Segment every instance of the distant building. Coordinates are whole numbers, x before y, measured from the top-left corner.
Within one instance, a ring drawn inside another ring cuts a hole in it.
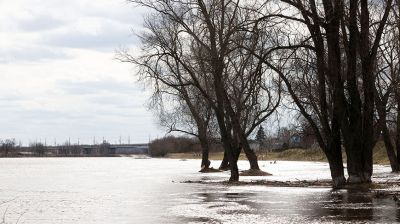
[[[260,151],[260,143],[256,141],[252,140],[249,140],[249,145],[252,150],[256,152]]]
[[[291,135],[289,139],[289,148],[302,148],[302,136],[300,134],[294,133],[296,134]]]

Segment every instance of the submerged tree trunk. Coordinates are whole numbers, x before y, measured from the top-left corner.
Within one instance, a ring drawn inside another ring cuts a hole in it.
[[[363,166],[364,163],[363,158],[364,158],[363,153],[362,137],[362,133],[360,132],[361,128],[361,123],[360,116],[354,116],[359,113],[352,111],[350,119],[351,120],[350,124],[346,127],[342,127],[344,138],[344,144],[347,157],[347,161],[348,183],[352,184],[356,184],[365,182]]]
[[[328,139],[328,149],[326,150],[326,154],[330,168],[333,186],[335,188],[339,188],[345,185],[346,184],[346,180],[344,176],[344,170],[342,154],[340,129],[339,122],[334,114],[332,122],[332,128],[331,135]]]
[[[231,174],[229,181],[231,182],[235,182],[239,181],[239,171],[237,163],[240,153],[240,149],[232,148],[231,149],[230,154],[228,151],[227,155],[230,166]]]
[[[396,138],[395,140],[396,144],[397,159],[397,163],[400,164],[400,94],[396,87],[395,98],[396,96],[397,106],[396,129]],[[399,30],[400,32],[400,28],[399,26]]]
[[[229,162],[228,160],[226,151],[224,149],[224,153],[222,161],[220,165],[219,170],[229,170],[230,168]]]
[[[345,146],[347,158],[347,169],[349,177],[348,178],[348,183],[351,184],[368,183],[371,181],[372,171],[372,150],[371,145],[365,143],[365,140],[361,132],[362,128],[358,127],[356,125],[347,130],[344,144]],[[373,142],[373,140],[370,141]]]
[[[225,118],[225,112],[224,103],[222,75],[222,68],[221,64],[217,64],[218,60],[218,57],[214,57],[214,60],[212,60],[214,69],[215,69],[214,74],[214,85],[217,104],[215,111],[216,116],[218,125],[220,130],[221,139],[227,159],[230,165],[231,172],[231,176],[229,181],[239,181],[239,172],[237,164],[238,156],[239,158],[240,151],[236,149],[233,145],[234,140],[231,133],[228,131]]]
[[[357,140],[356,141],[355,139],[353,144],[347,144],[346,150],[347,160],[347,161],[348,183],[352,184],[356,184],[365,182],[364,176],[363,165],[363,152],[361,147],[362,147],[361,143]]]
[[[388,158],[389,159],[392,171],[393,172],[398,172],[399,170],[399,165],[397,161],[396,155],[394,149],[394,147],[391,140],[389,131],[385,123],[385,126],[382,131],[383,133],[383,137],[386,150]]]
[[[398,172],[399,170],[399,164],[396,157],[395,148],[393,144],[387,124],[387,118],[386,120],[387,115],[386,110],[389,93],[386,94],[388,95],[384,95],[381,100],[378,95],[377,93],[376,96],[376,103],[377,111],[379,115],[379,133],[381,130],[383,138],[388,158],[391,166],[392,172]]]
[[[239,181],[239,172],[237,163],[232,163],[231,168],[230,166],[231,171],[231,175],[229,181],[231,182],[235,182]]]
[[[251,149],[249,144],[246,138],[246,141],[242,142],[242,144],[241,144],[246,156],[249,161],[250,165],[250,169],[256,170],[260,170],[258,163],[258,159],[256,154],[255,154],[254,150]]]
[[[202,151],[202,157],[201,166],[201,170],[205,170],[209,168],[211,163],[209,159],[209,145],[207,137],[208,136],[204,136],[204,134],[200,134],[199,132],[199,140],[201,145]]]
[[[234,137],[234,141],[235,147],[238,146],[239,152],[242,147],[248,160],[250,164],[250,169],[259,170],[260,170],[257,157],[254,151],[251,149],[246,136],[240,123],[240,120],[231,105],[232,104],[227,104],[226,107],[227,114],[229,115],[229,126],[232,130]],[[229,102],[229,98],[226,92],[222,91],[225,101]],[[237,160],[239,159],[239,155],[237,155]]]
[[[334,150],[326,153],[327,158],[329,165],[331,174],[332,182],[334,188],[339,188],[343,187],[346,183],[346,180],[344,174],[344,169],[341,151]]]
[[[395,141],[397,156],[397,163],[400,164],[400,92],[399,87],[400,71],[398,70],[396,75],[395,90],[395,96],[397,107],[396,127],[396,137]],[[399,13],[400,13],[400,0],[396,0],[397,8],[397,13]],[[399,56],[400,54],[400,41],[398,38],[398,40],[397,47],[398,45],[397,52]],[[397,25],[397,28],[399,34],[400,32],[400,21]],[[398,14],[397,15],[397,19],[400,20],[400,15]]]

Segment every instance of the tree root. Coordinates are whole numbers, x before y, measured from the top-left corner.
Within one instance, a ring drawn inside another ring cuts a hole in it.
[[[204,167],[198,172],[205,173],[209,173],[222,172],[221,170],[213,168],[214,167]]]
[[[269,173],[261,170],[254,169],[250,169],[248,170],[242,171],[240,172],[240,176],[270,176],[273,175]]]

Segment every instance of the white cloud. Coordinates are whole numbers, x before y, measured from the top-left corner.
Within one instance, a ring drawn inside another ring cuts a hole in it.
[[[131,34],[131,29],[140,29],[141,19],[144,10],[127,4],[124,0],[115,1],[105,0],[75,0],[71,1],[57,0],[1,0],[0,5],[0,78],[2,85],[0,89],[0,138],[16,137],[25,143],[37,139],[57,139],[62,140],[68,137],[88,142],[92,141],[93,136],[104,137],[113,141],[121,136],[131,136],[131,141],[146,142],[150,136],[162,135],[157,127],[151,114],[144,106],[148,95],[140,83],[136,83],[132,67],[114,60],[114,51],[121,46],[134,45],[138,42]]]

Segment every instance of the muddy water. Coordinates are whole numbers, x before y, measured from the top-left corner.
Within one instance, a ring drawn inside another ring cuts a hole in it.
[[[186,180],[198,180],[215,181],[226,180],[230,173],[202,174],[195,172],[200,162],[196,160],[181,161],[179,160],[120,158],[21,158],[17,159],[0,159],[0,224],[4,219],[6,223],[108,223],[284,223],[364,223],[368,222],[389,223],[400,221],[400,210],[396,202],[390,198],[382,199],[372,198],[369,192],[349,192],[345,190],[336,191],[326,188],[289,188],[254,186],[229,186],[218,184],[209,184],[181,183]],[[270,177],[243,177],[244,181],[257,179],[280,180],[291,180],[302,179],[313,180],[329,178],[329,169],[325,163],[297,162],[279,162],[275,164],[261,162],[261,168],[275,175]],[[378,174],[390,171],[388,167],[378,166],[374,168]],[[247,169],[248,165],[244,161],[239,164],[241,168]]]

